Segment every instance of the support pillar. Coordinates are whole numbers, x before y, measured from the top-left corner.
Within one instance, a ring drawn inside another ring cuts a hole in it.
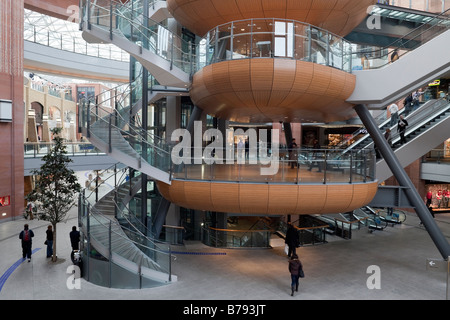
[[[401,186],[406,187],[405,192],[408,198],[414,207],[419,218],[425,227],[440,253],[445,261],[450,255],[450,245],[445,237],[437,225],[411,180],[400,163],[375,122],[369,111],[365,105],[355,105],[355,110],[368,131],[393,174]]]
[[[162,230],[162,227],[166,218],[168,210],[169,210],[171,202],[161,196],[161,201],[155,216],[153,220],[152,228],[155,238],[158,239]],[[193,133],[194,127],[194,122],[199,120],[202,116],[203,110],[195,106],[191,114],[187,128],[192,137]],[[173,170],[177,170],[181,167],[179,166]]]

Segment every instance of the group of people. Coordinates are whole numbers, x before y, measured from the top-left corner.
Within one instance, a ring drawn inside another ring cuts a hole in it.
[[[24,224],[24,229],[20,232],[19,237],[21,241],[23,260],[28,259],[28,263],[31,261],[32,249],[32,239],[34,236],[34,232],[30,229],[28,224]],[[48,259],[53,256],[53,240],[54,242],[53,234],[53,230],[52,225],[49,225],[46,231],[46,239],[44,243],[47,247],[46,255]],[[69,234],[72,248],[72,255],[75,250],[79,250],[80,232],[76,230],[76,226],[72,226],[72,230]]]
[[[298,291],[299,283],[299,278],[304,278],[303,266],[296,253],[296,249],[299,245],[299,241],[298,234],[293,225],[289,223],[285,239],[285,243],[288,249],[287,253],[289,260],[288,268],[291,278],[291,296],[293,296],[295,291]]]
[[[399,116],[398,113],[399,109],[397,105],[394,103],[390,105],[388,109],[391,115],[390,126],[392,127],[397,124],[397,132],[399,133],[400,137],[400,143],[402,144],[406,143],[405,133],[406,131],[407,126],[409,125],[403,114]]]

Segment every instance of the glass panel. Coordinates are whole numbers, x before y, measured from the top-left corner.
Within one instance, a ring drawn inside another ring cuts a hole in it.
[[[284,57],[286,56],[286,39],[283,37],[275,37],[275,56]]]

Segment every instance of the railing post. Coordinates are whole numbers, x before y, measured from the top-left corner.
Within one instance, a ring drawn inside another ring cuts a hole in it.
[[[87,0],[86,8],[87,12],[87,29],[90,30],[91,30],[91,26],[90,19],[91,18],[90,5],[91,0]],[[86,44],[87,46],[87,43]]]
[[[312,62],[311,52],[312,48],[312,34],[311,25],[309,25],[308,28],[308,38],[307,36],[308,41],[307,54],[308,58],[307,61]]]
[[[90,136],[90,101],[88,101],[87,108],[87,120],[86,118],[87,124],[87,138],[91,137]]]
[[[112,114],[110,114],[109,121],[109,131],[108,148],[108,152],[111,153],[112,151]]]
[[[350,165],[349,180],[350,185],[353,181],[353,160],[354,154],[353,150],[350,150]]]
[[[112,23],[113,25],[113,3],[111,0],[110,5],[110,26],[109,30],[110,36],[110,40],[113,40]]]
[[[86,271],[87,277],[88,282],[89,280],[89,272],[90,250],[90,205],[91,204],[87,203],[87,210],[86,224],[87,249],[87,254],[86,252],[87,258],[87,273]],[[83,196],[85,203],[86,201],[86,200],[84,196]]]
[[[169,275],[169,281],[172,281],[171,273],[172,269],[172,259],[171,246],[169,246],[169,271],[168,269]]]
[[[109,235],[108,243],[109,249],[109,258],[108,256],[109,262],[109,286],[111,289],[112,285],[112,247],[112,223],[110,220],[109,225],[109,231],[108,229]]]

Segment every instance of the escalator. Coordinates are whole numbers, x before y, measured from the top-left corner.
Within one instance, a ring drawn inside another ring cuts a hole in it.
[[[446,25],[445,29],[439,28],[435,35],[430,29],[423,32],[431,38],[429,41],[409,52],[393,63],[390,63],[380,68],[365,70],[354,70],[353,72],[356,76],[356,84],[355,89],[352,94],[346,101],[353,104],[364,104],[368,105],[369,109],[381,109],[391,103],[399,100],[406,96],[410,93],[432,82],[436,79],[450,77],[450,59],[446,50],[442,49],[447,47],[450,40],[450,31]]]
[[[407,142],[403,145],[400,144],[400,137],[396,130],[396,125],[392,131],[394,133],[392,142],[395,154],[402,166],[405,167],[412,163],[443,142],[448,138],[448,128],[450,125],[450,105],[447,101],[442,99],[425,105],[407,117],[408,125],[405,136]],[[381,182],[393,175],[385,161],[382,159],[377,162],[376,174],[377,179]]]

